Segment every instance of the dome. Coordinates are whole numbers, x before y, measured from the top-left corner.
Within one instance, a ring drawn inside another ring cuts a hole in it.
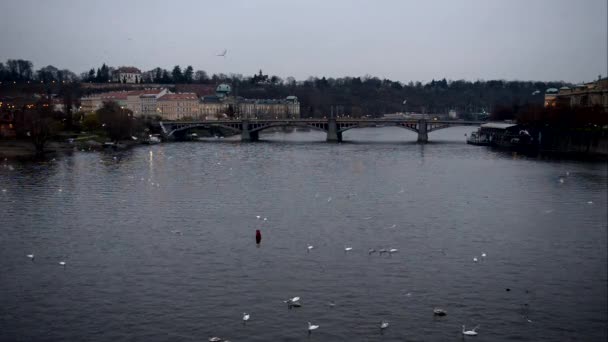
[[[569,90],[570,88],[566,86],[564,86],[559,89],[561,90]]]
[[[219,84],[216,89],[216,93],[225,94],[227,94],[231,92],[231,88],[230,85],[226,84]]]

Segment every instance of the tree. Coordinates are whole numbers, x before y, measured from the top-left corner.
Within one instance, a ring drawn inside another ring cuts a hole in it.
[[[183,81],[186,83],[192,83],[193,79],[193,70],[192,66],[188,66],[185,70],[183,76]]]
[[[133,113],[128,109],[121,108],[115,101],[104,102],[102,107],[96,111],[96,115],[110,138],[114,141],[128,139],[131,135],[134,123]]]
[[[200,84],[206,83],[209,81],[209,77],[207,73],[205,71],[201,70],[197,70],[195,74],[194,78],[197,83],[202,83]]]
[[[88,73],[87,77],[87,81],[89,82],[93,82],[95,79],[95,69],[93,68],[91,68]]]
[[[51,101],[47,99],[42,99],[36,103],[34,107],[29,109],[25,109],[23,114],[24,116],[24,128],[26,132],[26,136],[30,139],[34,146],[37,155],[43,154],[45,145],[49,139],[53,136],[58,129],[57,127],[57,123],[53,121],[53,114]]]
[[[180,65],[176,65],[173,69],[172,72],[173,82],[176,83],[182,83],[183,81],[183,75],[180,67],[178,66]]]
[[[161,83],[165,83],[166,84],[168,83],[172,83],[172,79],[167,70],[163,70],[161,79]]]

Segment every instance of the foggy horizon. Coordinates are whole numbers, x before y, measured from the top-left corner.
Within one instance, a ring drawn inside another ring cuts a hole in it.
[[[49,2],[28,0],[0,5],[0,62],[10,59],[25,59],[33,61],[35,69],[50,65],[80,74],[105,63],[109,66],[134,66],[144,71],[159,67],[170,70],[176,65],[204,70],[211,75],[215,73],[252,75],[261,69],[266,74],[305,80],[309,77],[358,77],[366,75],[404,82],[428,82],[432,79],[465,80],[469,81],[498,79],[515,80],[586,82],[608,74],[607,5],[603,0],[571,1],[485,1],[471,0],[455,3],[439,0],[422,3],[411,1],[388,1],[380,4],[369,1],[336,1],[328,4],[318,1],[287,3],[272,0],[249,2],[242,1],[220,2],[179,1],[170,3],[158,1],[135,1],[124,4],[114,0],[99,3],[64,0]],[[227,49],[226,57],[216,56]]]

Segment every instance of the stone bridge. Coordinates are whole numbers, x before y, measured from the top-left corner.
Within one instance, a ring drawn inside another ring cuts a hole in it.
[[[454,126],[473,126],[482,125],[483,121],[430,120],[422,119],[418,120],[408,119],[370,119],[331,118],[327,119],[273,119],[263,120],[259,119],[221,120],[186,121],[163,121],[159,123],[166,138],[173,138],[179,132],[195,128],[211,129],[216,128],[222,128],[241,135],[241,141],[259,141],[259,132],[266,129],[278,127],[295,127],[306,128],[326,132],[328,142],[341,142],[343,132],[355,128],[397,126],[418,133],[417,141],[423,143],[428,141],[428,133],[437,130]]]

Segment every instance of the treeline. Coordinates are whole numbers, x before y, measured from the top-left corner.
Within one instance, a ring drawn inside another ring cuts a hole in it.
[[[283,79],[275,75],[267,75],[260,71],[250,76],[239,74],[209,74],[203,70],[196,70],[191,66],[181,67],[177,64],[171,71],[159,67],[142,72],[141,83],[169,84],[186,84],[190,83],[216,85],[222,83],[231,84],[234,95],[250,98],[283,98],[290,95],[297,95],[301,104],[301,116],[306,117],[316,117],[328,115],[332,110],[339,115],[361,116],[366,115],[378,116],[386,113],[407,112],[442,114],[455,110],[464,118],[480,113],[492,113],[496,108],[508,106],[542,105],[544,98],[544,91],[548,88],[558,88],[567,84],[563,82],[508,81],[502,80],[476,81],[440,79],[425,83],[419,82],[410,82],[406,83],[369,76],[332,78],[314,77],[299,81],[291,77]],[[0,62],[0,81],[18,82],[29,81],[51,82],[74,81],[107,83],[112,80],[112,75],[115,69],[105,64],[97,68],[93,68],[79,76],[66,69],[61,70],[50,65],[34,72],[32,62],[24,60],[8,60],[5,64]]]

